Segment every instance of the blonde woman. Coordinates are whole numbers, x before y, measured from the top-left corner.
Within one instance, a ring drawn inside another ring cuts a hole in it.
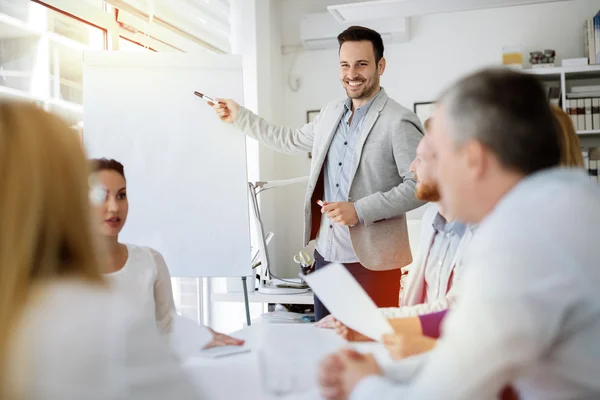
[[[102,278],[92,235],[88,194],[88,177],[87,164],[77,136],[58,118],[30,104],[0,101],[0,387],[0,398],[4,400],[105,399],[131,399],[198,398],[195,389],[157,334],[154,321],[142,318],[127,306],[121,294],[112,291]]]
[[[580,142],[571,119],[568,114],[558,106],[552,105],[551,108],[554,116],[559,125],[560,129],[559,129],[561,144],[561,165],[571,167],[579,167],[583,168],[584,164],[580,146]]]

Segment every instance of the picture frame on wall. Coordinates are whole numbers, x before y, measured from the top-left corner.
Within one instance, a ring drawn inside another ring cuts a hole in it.
[[[313,121],[316,116],[320,113],[320,110],[310,110],[306,112],[306,117],[307,123],[309,123]]]
[[[316,116],[320,113],[320,110],[308,110],[306,113],[306,122],[309,123],[313,121]],[[310,151],[308,154],[308,158],[311,159],[312,159],[312,154]]]
[[[423,125],[427,119],[431,116],[433,108],[435,102],[431,101],[427,102],[418,102],[414,103],[413,107],[413,111],[417,116]]]

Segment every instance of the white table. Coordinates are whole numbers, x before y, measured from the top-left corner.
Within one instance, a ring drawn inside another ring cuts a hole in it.
[[[338,337],[333,330],[320,329],[311,324],[287,324],[257,323],[232,335],[246,340],[246,344],[253,350],[249,353],[236,355],[213,360],[196,357],[187,361],[186,366],[203,394],[203,400],[267,400],[271,399],[302,400],[319,399],[316,382],[317,368],[322,357],[348,344]],[[260,347],[268,345],[267,353],[280,359],[286,367],[281,368],[291,373],[302,372],[296,376],[303,376],[301,387],[310,388],[302,393],[295,393],[279,397],[265,393],[262,380],[264,374],[258,358],[266,353]],[[360,345],[361,350],[374,351],[378,357],[386,357],[382,347],[376,343],[364,344]]]
[[[264,303],[287,304],[314,304],[314,299],[313,292],[311,291],[305,293],[281,295],[265,294],[256,292],[249,293],[248,298],[250,303]],[[243,293],[239,293],[215,293],[211,294],[211,301],[232,302],[243,302],[244,300]]]

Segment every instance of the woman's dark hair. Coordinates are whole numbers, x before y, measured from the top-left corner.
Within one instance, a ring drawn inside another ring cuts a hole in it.
[[[90,160],[91,168],[91,172],[98,172],[108,170],[114,171],[120,174],[125,179],[124,169],[124,165],[119,162],[113,159],[101,158],[97,158],[99,159],[94,159]]]
[[[343,44],[343,43],[351,41],[353,42],[368,41],[372,43],[376,65],[383,58],[384,52],[384,46],[382,38],[379,33],[372,29],[360,26],[351,26],[337,36],[340,50]]]

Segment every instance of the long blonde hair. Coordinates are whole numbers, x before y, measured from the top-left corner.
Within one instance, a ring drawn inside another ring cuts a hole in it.
[[[580,147],[580,142],[570,116],[564,112],[561,108],[555,105],[551,105],[552,112],[559,125],[560,140],[561,148],[561,165],[571,167],[584,167],[584,162]]]
[[[78,138],[61,119],[44,111],[32,104],[26,103],[0,101],[0,398],[9,397],[2,382],[6,378],[8,352],[12,334],[35,287],[39,284],[65,277],[75,277],[91,283],[103,284],[90,223],[90,212],[87,180],[88,176],[87,163]]]

